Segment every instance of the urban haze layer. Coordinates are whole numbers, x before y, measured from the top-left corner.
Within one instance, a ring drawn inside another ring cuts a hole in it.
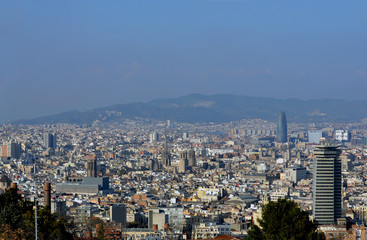
[[[23,198],[51,208],[52,213],[73,222],[75,235],[81,239],[97,237],[101,222],[104,227],[103,234],[106,239],[134,239],[138,240],[181,239],[213,239],[223,235],[230,239],[246,237],[252,223],[257,223],[264,205],[271,201],[285,198],[293,200],[319,224],[319,228],[328,237],[341,237],[345,239],[359,239],[366,234],[367,207],[366,167],[367,123],[363,121],[344,123],[319,123],[315,124],[287,122],[286,113],[280,112],[277,121],[272,122],[260,119],[234,121],[222,123],[182,123],[169,120],[163,121],[143,118],[123,119],[116,123],[96,121],[91,124],[57,124],[25,125],[5,124],[0,127],[1,182],[0,187],[2,192],[13,186]]]

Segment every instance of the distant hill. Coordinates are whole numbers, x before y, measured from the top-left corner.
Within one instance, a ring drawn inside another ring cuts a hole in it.
[[[279,111],[285,111],[288,121],[293,122],[345,122],[356,121],[367,118],[367,101],[350,101],[335,99],[313,100],[285,99],[280,99],[260,97],[252,97],[224,94],[211,95],[193,94],[184,96],[175,98],[158,99],[145,103],[132,103],[115,105],[107,107],[95,109],[83,112],[77,111],[73,111],[47,116],[26,120],[21,120],[13,123],[33,124],[72,123],[80,124],[87,123],[89,124],[96,120],[109,122],[114,121],[118,121],[122,118],[147,118],[161,120],[166,120],[168,119],[179,122],[223,122],[244,119],[252,119],[259,118],[272,121],[276,121]]]

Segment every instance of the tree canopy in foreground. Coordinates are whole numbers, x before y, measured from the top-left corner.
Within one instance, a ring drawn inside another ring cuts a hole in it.
[[[300,209],[300,207],[293,201],[285,199],[279,199],[275,202],[270,202],[264,206],[259,224],[260,226],[253,224],[249,230],[247,239],[252,240],[271,240],[275,239],[294,240],[320,240],[325,239],[325,235],[321,232],[317,231],[317,224],[311,221],[307,212]]]
[[[0,194],[0,240],[4,239],[21,240],[35,239],[35,230],[34,207],[32,203],[22,198],[15,189],[8,189],[2,194]],[[67,230],[67,225],[63,219],[59,219],[46,208],[38,208],[38,239],[42,240],[63,239],[61,240],[73,239],[73,236]]]

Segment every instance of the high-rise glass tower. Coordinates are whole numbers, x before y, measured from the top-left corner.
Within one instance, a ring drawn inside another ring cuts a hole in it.
[[[55,134],[45,133],[44,134],[44,147],[47,148],[56,148],[57,144],[57,137],[55,132]]]
[[[324,145],[319,145],[314,151],[315,158],[314,162],[313,177],[313,217],[318,223],[323,225],[336,223],[337,219],[341,217],[341,189],[342,185],[341,176],[341,160],[339,156],[341,151],[338,146]]]
[[[280,112],[278,117],[277,132],[277,142],[283,143],[287,142],[287,124],[286,117],[284,112]]]

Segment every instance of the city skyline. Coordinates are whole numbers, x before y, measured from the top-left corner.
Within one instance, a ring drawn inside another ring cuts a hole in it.
[[[0,239],[46,239],[189,240],[338,239],[367,240],[367,79],[367,27],[367,1],[359,0],[348,2],[339,0],[311,1],[190,0],[128,1],[66,0],[60,1],[2,1],[0,12],[0,147]]]
[[[367,123],[360,121],[352,123],[327,123],[321,124],[289,123],[286,143],[278,143],[276,134],[277,124],[260,119],[244,120],[222,123],[183,123],[164,120],[153,121],[138,119],[124,119],[121,123],[67,124],[63,123],[55,124],[27,125],[6,124],[0,125],[0,191],[1,201],[10,192],[5,189],[17,189],[25,201],[38,199],[40,216],[46,210],[70,221],[78,230],[67,229],[72,235],[86,239],[91,235],[95,236],[100,231],[97,222],[90,224],[86,219],[99,219],[106,229],[103,235],[121,239],[125,236],[140,236],[135,239],[150,240],[143,234],[154,235],[156,240],[167,239],[213,239],[218,235],[225,234],[242,239],[256,230],[253,224],[259,225],[259,217],[266,221],[268,205],[293,206],[299,214],[290,209],[270,217],[282,226],[288,223],[293,227],[279,228],[279,233],[296,235],[295,239],[301,239],[298,234],[306,234],[302,224],[296,224],[288,219],[297,219],[301,216],[311,228],[310,234],[319,229],[321,236],[342,236],[358,240],[357,234],[365,236],[367,216],[366,200],[367,184],[365,180],[367,156]],[[46,141],[51,133],[58,138],[52,149]],[[39,235],[46,233],[43,227],[44,218],[39,217]],[[318,141],[334,143],[338,146],[318,145]],[[309,217],[313,211],[317,223],[312,223]],[[21,230],[23,225],[15,222],[15,229]],[[321,134],[312,135],[314,129],[319,129]],[[1,205],[2,215],[7,210]],[[3,218],[0,225],[9,222]],[[30,236],[36,232],[26,231]],[[291,233],[286,229],[293,229]]]

